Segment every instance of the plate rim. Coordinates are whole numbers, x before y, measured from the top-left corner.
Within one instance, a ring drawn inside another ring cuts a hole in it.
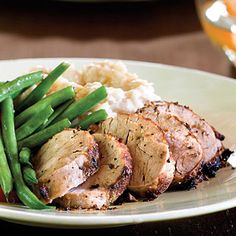
[[[129,64],[131,65],[138,64],[148,66],[152,66],[163,67],[167,68],[171,70],[177,70],[184,71],[190,73],[195,72],[193,73],[219,77],[213,79],[220,80],[226,80],[231,82],[236,83],[236,79],[232,77],[228,76],[221,75],[216,73],[210,72],[203,70],[192,68],[174,65],[170,64],[166,64],[155,62],[150,61],[134,60],[128,59],[114,58],[94,57],[88,58],[90,57],[38,57],[30,58],[24,57],[22,58],[2,59],[0,59],[0,64],[6,62],[25,62],[29,61],[46,60],[72,60],[77,61],[75,60],[93,62],[108,60],[111,61],[121,61],[125,63],[125,64]]]
[[[119,225],[136,224],[141,223],[171,220],[208,214],[232,208],[236,206],[236,196],[234,198],[205,206],[196,207],[188,209],[171,210],[164,212],[146,213],[142,214],[120,215],[81,215],[67,215],[43,214],[43,212],[50,212],[48,211],[39,211],[35,210],[25,211],[20,211],[13,206],[6,206],[0,203],[0,219],[8,220],[12,220],[17,222],[21,221],[22,222],[29,223],[44,224],[51,227],[56,224],[62,223],[61,227],[75,227],[79,228],[83,226],[87,227],[92,226],[98,226]],[[44,58],[26,58],[14,59],[0,60],[0,65],[3,63],[11,63],[18,62],[27,63],[31,61],[45,60],[49,60],[53,62],[53,60],[68,60],[72,62],[77,61],[85,64],[90,61],[91,62],[101,61],[105,60],[116,61],[118,60],[123,62],[127,65],[141,65],[145,67],[150,67],[163,68],[167,70],[182,72],[193,73],[200,76],[207,76],[212,77],[212,79],[228,81],[236,84],[236,79],[214,73],[212,73],[201,70],[159,63],[136,60],[127,60],[112,58],[92,58],[84,57],[86,58],[74,57],[46,57]]]
[[[62,223],[61,227],[62,226],[73,226],[77,227],[82,226],[93,226],[122,225],[135,224],[153,222],[157,222],[169,220],[173,220],[197,216],[214,213],[220,211],[232,208],[236,206],[236,196],[235,198],[219,203],[210,204],[206,206],[202,206],[189,209],[185,209],[169,211],[165,212],[159,212],[142,214],[120,215],[114,215],[110,216],[106,215],[75,215],[71,216],[59,215],[52,215],[42,214],[42,212],[46,212],[50,213],[50,211],[45,211],[43,210],[39,212],[36,210],[30,210],[30,212],[23,211],[19,211],[12,209],[4,209],[0,203],[0,218],[7,220],[9,219],[13,221],[19,221],[27,223],[35,223],[44,224],[48,226],[60,223]],[[13,218],[7,218],[3,213],[15,214]],[[179,212],[178,216],[173,217],[171,212]],[[193,212],[189,212],[190,210],[194,210]],[[9,205],[8,208],[12,208]],[[24,219],[21,218],[23,215]],[[96,220],[96,224],[94,223]]]

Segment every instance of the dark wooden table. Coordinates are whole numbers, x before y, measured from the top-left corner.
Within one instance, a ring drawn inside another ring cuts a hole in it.
[[[165,1],[154,1],[150,3],[124,4],[84,4],[40,1],[36,3],[12,2],[1,2],[0,13],[0,59],[31,57],[102,57],[148,61],[163,63],[194,68],[229,76],[234,76],[232,67],[221,51],[213,46],[202,31],[195,10],[193,0]],[[236,235],[236,209],[232,209],[213,214],[179,220],[144,224],[108,229],[75,230],[75,234],[102,235],[170,235]],[[8,233],[28,233],[32,235],[37,232],[42,235],[46,233],[69,233],[68,230],[63,230],[29,227],[0,221],[1,231],[7,230]]]

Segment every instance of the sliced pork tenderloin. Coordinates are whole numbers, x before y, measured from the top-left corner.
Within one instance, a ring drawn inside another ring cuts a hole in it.
[[[175,175],[171,186],[175,185],[180,184],[187,181],[191,178],[197,176],[202,164],[203,153],[202,148],[196,138],[189,130],[184,123],[175,116],[168,114],[160,114],[155,111],[155,106],[150,107],[145,107],[137,111],[137,113],[149,118],[158,124],[165,134],[165,136],[170,147],[170,149],[173,158],[176,162],[175,169]]]
[[[71,189],[83,183],[86,179],[97,171],[99,155],[98,146],[93,136],[88,131],[79,131],[75,129],[66,129],[56,135],[41,147],[37,154],[33,159],[34,166],[39,183],[35,190],[37,194],[44,202],[49,203],[53,201],[53,199],[63,196]]]
[[[178,103],[162,101],[156,102],[149,102],[145,104],[144,108],[139,110],[145,110],[145,112],[153,112],[157,114],[155,115],[168,114],[173,115],[177,117],[180,121],[184,122],[186,126],[195,137],[202,147],[203,153],[203,170],[204,174],[209,175],[206,173],[212,173],[211,168],[214,169],[214,174],[216,165],[218,166],[220,161],[219,158],[223,153],[225,149],[221,141],[224,139],[224,136],[217,131],[211,126],[203,119],[197,114],[192,111],[189,107],[178,104]]]
[[[127,187],[129,183],[132,172],[132,160],[129,152],[127,147],[116,139],[110,135],[102,134],[94,134],[95,139],[98,144],[101,158],[99,170],[92,176],[88,178],[86,182],[76,188],[72,189],[64,196],[56,200],[62,207],[69,208],[75,208],[90,209],[92,208],[99,209],[107,207],[111,204],[124,192]]]
[[[110,118],[101,123],[99,127],[98,132],[110,134],[120,139],[129,149],[133,162],[133,172],[128,189],[142,197],[154,198],[165,191],[169,186],[173,179],[175,167],[175,163],[171,157],[169,151],[169,147],[163,132],[154,122],[140,115],[134,114],[119,114],[114,118]]]

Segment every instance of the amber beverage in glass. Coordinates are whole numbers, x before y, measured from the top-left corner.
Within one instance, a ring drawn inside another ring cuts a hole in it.
[[[196,5],[201,23],[205,31],[213,43],[217,45],[222,48],[226,55],[232,63],[236,66],[236,0],[196,0]]]

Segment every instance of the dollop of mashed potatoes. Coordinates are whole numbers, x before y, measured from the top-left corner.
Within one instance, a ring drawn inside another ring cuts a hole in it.
[[[108,94],[107,98],[93,109],[93,111],[100,109],[105,109],[107,112],[109,117],[114,117],[118,113],[122,112],[129,113],[134,113],[138,109],[144,106],[145,101],[154,101],[160,100],[160,97],[155,94],[154,88],[152,84],[145,80],[140,79],[137,75],[129,72],[124,64],[120,61],[116,62],[106,61],[88,64],[80,71],[78,71],[73,67],[69,69],[64,73],[62,77],[58,79],[48,93],[51,93],[68,86],[71,85],[75,88],[76,94],[76,99],[78,100],[87,95],[98,88],[103,85],[105,86]]]

